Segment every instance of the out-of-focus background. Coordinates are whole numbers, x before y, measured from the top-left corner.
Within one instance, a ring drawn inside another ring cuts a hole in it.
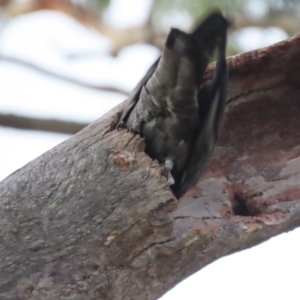
[[[191,29],[197,20],[211,8],[219,8],[234,18],[234,25],[230,32],[228,45],[228,55],[234,54],[266,46],[287,38],[298,33],[300,29],[300,0],[294,0],[155,0],[0,0],[0,180],[49,149],[50,149],[105,113],[124,99],[158,56],[170,27],[176,27],[187,31]],[[298,288],[300,260],[300,230],[296,229],[292,232],[278,236],[265,243],[251,249],[220,259],[187,279],[161,298],[161,300],[182,299],[194,300],[199,299],[290,299],[300,299],[300,293]]]

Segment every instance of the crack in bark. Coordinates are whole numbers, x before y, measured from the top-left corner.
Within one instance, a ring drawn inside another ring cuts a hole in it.
[[[42,175],[43,179],[46,173],[46,168],[48,163],[52,160],[53,156],[54,155],[50,155],[50,157],[45,163],[44,161]]]
[[[83,146],[82,147],[83,143],[84,143],[89,140],[93,140],[95,137],[99,135],[99,131],[96,131],[92,134],[86,135],[82,135],[85,137],[83,138],[79,139],[76,144],[79,145],[76,149],[74,154],[73,152],[73,156],[74,155],[76,154],[78,150],[84,151],[85,150],[91,146],[103,140],[103,137],[101,137],[94,142],[90,143],[87,143],[87,145]],[[73,148],[69,149],[72,151],[75,149]],[[87,128],[86,126],[85,129]]]
[[[173,220],[182,219],[188,219],[203,220],[221,220],[223,219],[223,215],[222,217],[212,216],[211,217],[207,216],[198,217],[192,216],[177,216],[173,218],[175,219]]]
[[[119,238],[135,226],[140,223],[144,220],[146,219],[142,219],[140,220],[139,220],[123,231],[118,235],[114,238],[116,239]],[[115,260],[122,256],[125,253],[131,248],[132,248],[132,245],[130,245],[130,246],[126,248],[118,254],[115,258]]]
[[[132,263],[136,258],[140,256],[146,251],[154,247],[159,245],[163,245],[175,240],[177,239],[174,237],[161,242],[156,242],[152,243],[148,246],[140,251],[140,252],[135,255],[130,259],[130,263]]]
[[[268,87],[266,87],[255,89],[251,89],[247,91],[235,96],[230,98],[226,101],[226,105],[230,104],[230,103],[239,99],[239,98],[247,96],[253,93],[267,91],[274,89],[280,88],[280,87],[285,85],[287,83],[283,82],[283,83],[281,82]]]
[[[177,216],[173,218],[175,220],[180,219],[184,219],[188,218],[189,220],[189,218],[199,220],[203,220],[204,218],[205,217],[201,217],[187,216]]]
[[[139,185],[136,186],[143,185],[149,178],[152,164],[152,161],[150,161],[147,174],[145,179],[143,180],[142,181]]]
[[[145,219],[140,219],[142,220],[139,220],[133,224],[131,225],[126,229],[120,233],[121,234],[116,235],[115,239],[119,238],[135,226],[143,221]],[[133,246],[131,244],[130,246],[126,248],[118,254],[115,258],[116,259],[123,255],[126,252]]]
[[[93,191],[98,184],[99,184],[99,180],[106,172],[107,171],[109,162],[108,162],[110,154],[111,154],[112,149],[109,149],[108,154],[105,158],[104,160],[105,164],[103,171],[98,175],[94,181],[95,181],[95,184],[94,184],[92,189],[91,189],[87,195],[88,195],[93,192]],[[106,199],[106,196],[105,197]]]
[[[124,152],[127,147],[132,141],[132,140],[136,138],[135,134],[134,136],[133,134],[127,141],[123,148],[123,150]]]
[[[120,204],[120,202],[119,202],[117,203],[116,203],[111,211],[99,222],[97,222],[97,226],[95,227],[98,227],[102,225],[103,223],[104,222],[110,217],[117,208]]]
[[[100,148],[101,144],[102,146],[103,140],[102,138],[99,139],[97,139],[91,143],[89,143],[84,147],[77,147],[77,149],[76,149],[74,154],[73,154],[75,157],[75,153],[76,155],[79,149],[82,153],[88,149],[92,147],[96,144],[99,143],[98,147]],[[89,138],[96,136],[96,134],[93,136],[89,136]]]
[[[140,140],[136,140],[136,141],[133,148],[134,158],[133,163],[133,167],[137,166],[136,165],[136,159],[137,157],[136,148],[139,141]]]

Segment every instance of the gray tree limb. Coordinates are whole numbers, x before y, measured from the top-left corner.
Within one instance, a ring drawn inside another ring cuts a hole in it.
[[[100,85],[91,84],[53,71],[45,68],[39,65],[29,61],[24,60],[24,59],[12,56],[1,54],[0,55],[0,61],[3,61],[19,65],[28,68],[32,69],[35,71],[47,76],[51,77],[55,79],[60,80],[80,86],[86,88],[93,89],[101,91],[118,93],[126,95],[128,95],[128,92],[119,88],[114,87],[110,86]]]
[[[44,119],[31,117],[27,117],[13,114],[6,114],[0,113],[0,126],[16,128],[21,129],[35,130],[53,132],[63,133],[70,134],[74,134],[78,132],[88,125],[87,123],[82,123],[69,121],[65,121],[53,119]]]
[[[156,299],[183,279],[220,257],[257,244],[273,236],[294,228],[300,225],[300,153],[299,130],[300,63],[299,58],[300,36],[267,48],[228,58],[229,73],[228,104],[222,132],[219,143],[206,174],[194,189],[177,201],[165,186],[166,180],[161,174],[160,167],[143,152],[143,139],[124,130],[116,131],[115,127],[124,104],[120,105],[100,119],[11,175],[0,184],[0,299],[7,299]],[[210,79],[214,66],[210,66],[205,81]]]

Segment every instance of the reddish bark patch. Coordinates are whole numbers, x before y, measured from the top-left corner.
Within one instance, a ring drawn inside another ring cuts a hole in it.
[[[133,157],[132,153],[126,151],[122,151],[124,152],[118,153],[115,155],[114,156],[114,161],[115,165],[124,170],[129,171],[130,171],[131,168],[134,161],[134,157]]]
[[[243,54],[229,59],[228,64],[229,69],[228,102],[222,130],[216,149],[206,172],[198,184],[179,200],[179,206],[174,215],[178,232],[183,228],[211,230],[213,226],[229,223],[242,222],[247,223],[246,228],[251,231],[260,227],[265,222],[275,222],[286,217],[286,213],[294,202],[300,199],[300,131],[300,62],[298,58],[300,46],[300,36],[267,48]],[[209,69],[206,75],[206,79],[211,78],[213,69]]]

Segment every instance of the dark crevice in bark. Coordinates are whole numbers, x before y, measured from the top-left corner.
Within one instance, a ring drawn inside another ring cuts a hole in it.
[[[252,215],[247,205],[247,201],[242,195],[236,194],[235,193],[232,205],[232,210],[234,215],[247,216],[252,216]]]

